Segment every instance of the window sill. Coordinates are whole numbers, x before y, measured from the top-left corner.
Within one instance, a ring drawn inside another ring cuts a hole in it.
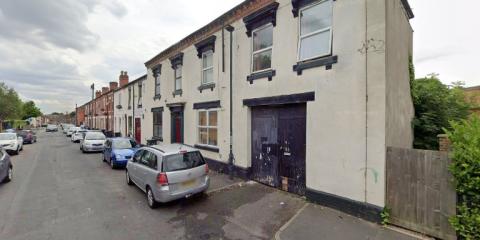
[[[155,95],[153,99],[156,100],[160,100],[161,99],[161,95]]]
[[[116,108],[118,109],[122,109],[122,105],[117,105]]]
[[[176,95],[182,96],[183,92],[183,90],[181,89],[177,90],[176,90],[172,92],[173,97],[178,96]]]
[[[295,65],[293,67],[293,71],[297,71],[297,75],[302,75],[303,70],[304,70],[317,67],[326,66],[326,70],[328,70],[332,69],[332,65],[338,62],[338,56],[334,55],[336,56],[331,56],[323,57],[305,61],[299,62]]]
[[[247,81],[251,83],[249,84],[253,84],[253,81],[256,80],[264,78],[268,78],[268,81],[271,81],[274,75],[275,77],[276,73],[276,70],[268,70],[266,71],[265,71],[253,73],[251,75],[247,76]]]
[[[217,147],[202,145],[195,144],[194,147],[199,149],[213,152],[219,153],[219,148]]]
[[[215,83],[206,83],[208,84],[203,84],[198,87],[198,90],[201,92],[206,89],[211,89],[212,92],[215,87]]]

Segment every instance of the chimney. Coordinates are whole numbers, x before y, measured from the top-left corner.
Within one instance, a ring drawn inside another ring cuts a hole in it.
[[[98,90],[98,91],[95,92],[95,98],[97,98],[101,96],[102,92]]]
[[[121,73],[119,77],[119,83],[120,87],[123,87],[129,83],[129,77],[127,72],[121,71]]]
[[[108,92],[109,90],[109,88],[107,87],[102,87],[102,92],[101,93],[102,95]]]
[[[110,82],[109,84],[110,90],[116,90],[118,87],[118,83],[116,82]]]

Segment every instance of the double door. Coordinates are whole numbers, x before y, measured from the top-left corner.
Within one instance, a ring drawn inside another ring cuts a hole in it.
[[[302,195],[305,193],[306,173],[306,166],[305,162],[306,154],[306,104],[292,104],[290,105],[253,107],[252,112],[252,178],[257,181],[267,185]]]

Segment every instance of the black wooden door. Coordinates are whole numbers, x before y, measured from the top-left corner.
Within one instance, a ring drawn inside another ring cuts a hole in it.
[[[279,187],[285,190],[299,194],[304,196],[306,179],[305,180],[306,170],[305,158],[306,156],[306,104],[295,104],[276,107],[260,107],[252,108],[252,178],[257,181],[275,187]]]
[[[306,187],[306,165],[305,161],[306,157],[306,109],[304,104],[283,108],[279,114],[278,134],[279,142],[279,149],[278,153],[279,157],[279,176],[282,182],[282,187],[286,190],[297,194],[304,195]]]
[[[279,187],[278,177],[277,134],[277,115],[274,109],[262,107],[252,109],[252,179],[261,183],[275,187]]]

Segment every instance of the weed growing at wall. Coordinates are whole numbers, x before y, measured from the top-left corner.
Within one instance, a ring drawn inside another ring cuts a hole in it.
[[[448,135],[449,139],[452,143],[452,156],[453,162],[450,169],[455,179],[457,193],[459,197],[457,209],[457,215],[449,220],[459,236],[469,240],[480,239],[480,119],[475,116],[468,120],[463,120],[456,123],[452,121],[452,130],[446,131]]]

